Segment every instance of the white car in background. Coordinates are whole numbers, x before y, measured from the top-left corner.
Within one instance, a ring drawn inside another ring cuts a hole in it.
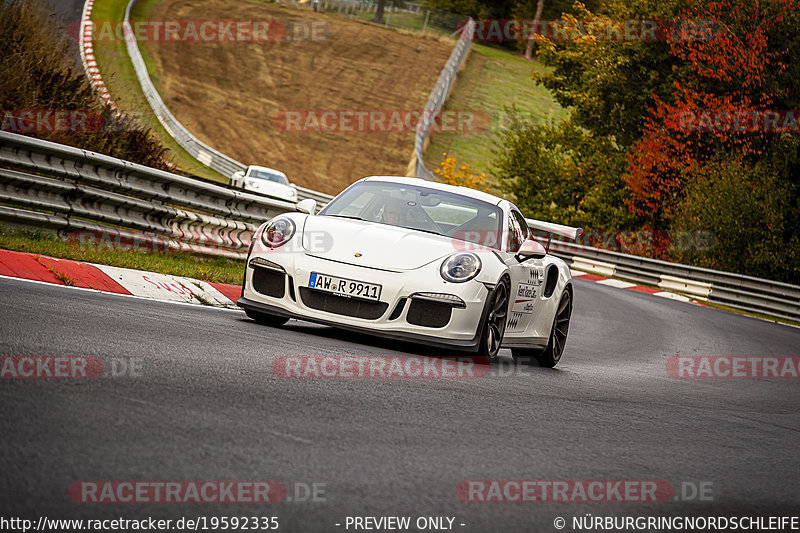
[[[475,351],[493,361],[501,347],[510,348],[515,359],[536,360],[541,366],[552,367],[561,359],[568,332],[574,293],[570,267],[533,238],[529,225],[516,206],[504,199],[474,190],[407,177],[368,177],[350,185],[315,216],[316,201],[307,199],[297,203],[297,212],[282,214],[263,224],[255,233],[247,262],[242,296],[238,303],[254,321],[276,327],[293,318],[436,346]],[[531,228],[575,240],[583,230],[532,220]]]
[[[242,189],[293,202],[297,202],[297,193],[296,186],[290,183],[287,177],[284,173],[274,169],[260,166],[251,165],[244,171],[238,171],[231,176],[230,185]]]

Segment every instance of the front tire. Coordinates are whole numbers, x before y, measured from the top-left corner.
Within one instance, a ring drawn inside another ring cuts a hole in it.
[[[245,312],[247,316],[259,324],[274,327],[283,326],[290,318],[265,313],[252,310],[246,308]]]
[[[499,350],[506,327],[507,315],[509,300],[509,283],[507,279],[503,277],[497,285],[491,296],[491,300],[489,306],[489,311],[482,325],[482,332],[478,352],[479,355],[487,357],[490,363],[494,361],[498,358]]]

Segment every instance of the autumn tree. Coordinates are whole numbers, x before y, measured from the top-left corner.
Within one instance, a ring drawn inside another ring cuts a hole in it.
[[[545,3],[544,0],[537,0],[537,4],[533,18],[532,26],[534,29],[538,28],[541,20]],[[531,61],[533,58],[533,52],[535,41],[534,34],[528,37],[524,56],[526,60]]]
[[[446,184],[466,187],[487,192],[492,192],[488,180],[488,176],[483,172],[478,171],[467,164],[463,164],[459,165],[455,155],[451,154],[443,153],[443,158],[438,168],[434,169],[434,173],[439,181]]]
[[[542,124],[519,121],[502,135],[494,162],[493,174],[499,178],[504,190],[516,196],[519,206],[532,216],[598,230],[635,228],[639,222],[627,209],[629,190],[622,178],[627,165],[626,151],[640,137],[645,115],[654,94],[669,95],[673,80],[679,73],[677,59],[671,57],[667,43],[658,41],[605,39],[577,33],[575,40],[558,40],[547,34],[538,40],[538,58],[547,68],[544,74],[533,74],[533,81],[547,88],[562,107],[569,110],[569,117],[562,124]],[[572,15],[564,13],[561,19],[565,25],[611,27],[626,19],[668,19],[676,17],[680,10],[676,1],[641,0],[636,2],[603,4],[603,15],[594,13],[581,3],[574,3]]]
[[[669,99],[655,94],[640,139],[632,146],[625,180],[631,191],[629,205],[631,212],[642,218],[648,227],[678,230],[701,230],[715,234],[718,248],[710,254],[697,254],[690,250],[677,250],[672,257],[708,266],[791,281],[800,281],[800,123],[800,74],[794,58],[800,56],[800,41],[796,32],[800,19],[791,1],[781,0],[754,2],[697,0],[685,12],[683,18],[695,24],[670,37],[670,53],[690,70],[675,80]]]
[[[527,216],[595,229],[624,229],[633,227],[635,221],[626,208],[626,190],[622,177],[626,163],[624,152],[609,138],[584,131],[569,120],[556,124],[538,124],[523,120],[512,112],[513,121],[501,134],[500,148],[494,161],[492,173],[499,178],[503,191],[510,193]]]
[[[762,156],[766,147],[793,133],[782,128],[783,123],[765,122],[776,109],[797,109],[786,106],[793,100],[786,75],[789,59],[785,39],[770,40],[770,33],[782,35],[790,12],[790,1],[772,0],[756,3],[733,0],[697,0],[683,14],[688,26],[668,35],[671,55],[688,67],[689,72],[673,80],[673,90],[670,99],[653,93],[653,103],[646,114],[642,137],[633,146],[626,180],[632,191],[630,206],[634,213],[646,217],[655,226],[668,223],[682,198],[681,192],[691,180],[701,180],[710,172],[715,172],[720,160],[732,160],[749,167]]]
[[[384,15],[386,0],[378,0],[377,3],[375,15],[372,21],[380,24],[384,24]]]
[[[613,26],[617,21],[656,21],[657,39],[605,39],[576,32],[577,38],[569,40],[538,39],[538,58],[550,69],[533,80],[547,88],[570,115],[561,125],[529,124],[505,136],[495,161],[500,182],[531,213],[597,230],[631,227],[652,231],[655,237],[647,255],[794,282],[800,281],[800,115],[800,63],[791,59],[800,57],[800,15],[792,0],[743,1],[739,0],[631,0],[624,3],[604,0],[595,12],[579,4],[562,19],[572,28]],[[714,248],[682,247],[672,236],[682,238],[695,232],[713,236]]]

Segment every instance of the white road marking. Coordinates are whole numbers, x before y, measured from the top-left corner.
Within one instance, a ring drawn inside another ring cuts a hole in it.
[[[683,302],[689,302],[692,300],[685,296],[670,292],[663,292],[659,292],[653,293],[653,295],[665,298]]]
[[[598,282],[596,283],[619,288],[628,288],[637,286],[636,284],[616,279],[607,279],[603,280],[596,281]]]
[[[134,295],[155,299],[199,304],[205,303],[221,307],[235,307],[235,304],[207,282],[184,277],[136,270],[103,265],[94,265]]]
[[[0,279],[4,279],[23,282],[43,285],[59,289],[63,289],[81,291],[99,294],[144,300],[151,302],[155,301],[160,302],[178,305],[189,306],[193,308],[199,308],[238,312],[243,312],[240,308],[221,307],[217,306],[199,305],[196,303],[189,303],[185,301],[163,300],[154,300],[153,298],[129,294],[124,294],[102,291],[90,288],[79,287],[57,284],[36,280],[15,277],[13,276],[0,275]]]

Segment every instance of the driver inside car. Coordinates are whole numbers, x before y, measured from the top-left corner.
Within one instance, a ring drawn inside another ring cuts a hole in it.
[[[402,226],[405,224],[407,216],[406,209],[406,204],[404,201],[397,199],[389,199],[384,206],[381,218],[382,223],[395,226]]]

